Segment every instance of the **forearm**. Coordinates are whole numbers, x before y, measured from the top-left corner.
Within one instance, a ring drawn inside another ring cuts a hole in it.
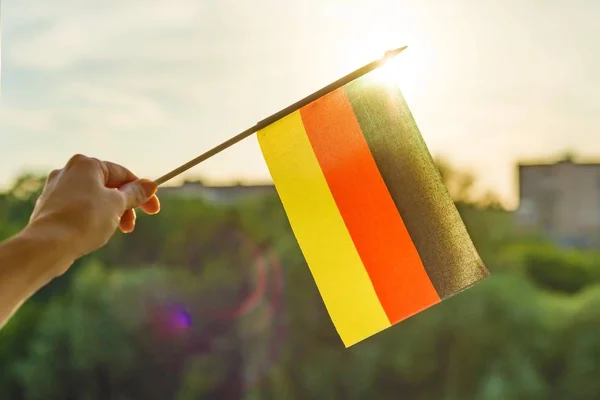
[[[74,261],[68,257],[64,244],[56,234],[40,228],[30,226],[12,238],[0,244],[0,328],[4,325],[19,307],[29,298],[57,275],[57,271],[65,270]]]

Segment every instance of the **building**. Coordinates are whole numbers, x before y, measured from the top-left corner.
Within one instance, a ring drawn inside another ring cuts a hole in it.
[[[542,231],[559,243],[569,246],[583,247],[600,245],[600,163],[577,163],[570,156],[558,162],[552,163],[518,164],[519,206],[516,214],[518,224],[523,227]]]
[[[174,196],[192,198],[201,198],[208,201],[224,204],[230,204],[246,200],[264,196],[276,193],[273,184],[249,185],[238,184],[226,186],[212,186],[204,184],[202,181],[185,181],[181,186],[173,186],[161,187],[159,190],[159,196]]]

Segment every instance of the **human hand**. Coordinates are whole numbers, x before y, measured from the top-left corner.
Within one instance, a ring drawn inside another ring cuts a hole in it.
[[[114,163],[106,162],[80,155],[74,155],[63,169],[51,171],[41,195],[37,201],[28,226],[40,234],[58,238],[58,242],[73,260],[98,249],[106,244],[118,228],[125,233],[132,232],[135,226],[136,214],[134,208],[139,207],[148,214],[157,214],[160,209],[160,203],[155,194],[157,187],[155,183],[149,180],[140,179],[126,168]]]

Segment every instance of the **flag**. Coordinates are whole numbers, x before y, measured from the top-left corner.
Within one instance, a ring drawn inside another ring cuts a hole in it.
[[[260,147],[295,236],[334,325],[344,344],[348,347],[469,287],[488,275],[437,169],[399,88],[373,79],[368,73],[325,95],[259,131],[257,135]]]

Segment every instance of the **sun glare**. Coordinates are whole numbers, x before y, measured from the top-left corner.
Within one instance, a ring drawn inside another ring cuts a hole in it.
[[[410,97],[422,95],[425,88],[424,84],[430,65],[427,65],[428,60],[419,60],[419,57],[410,53],[412,48],[408,47],[406,50],[394,57],[389,59],[381,66],[368,74],[368,78],[375,80],[384,84],[399,87],[406,96]],[[417,48],[412,50],[418,52]]]
[[[386,83],[402,86],[403,81],[402,76],[402,67],[403,67],[401,58],[402,52],[401,54],[389,59],[385,61],[385,63],[367,75],[369,78],[382,83]]]
[[[404,45],[409,46],[403,52],[387,60],[384,64],[368,74],[369,79],[373,79],[383,83],[399,87],[407,98],[422,97],[425,93],[428,74],[433,70],[434,62],[428,54],[428,49],[421,43],[415,40],[404,42],[397,42],[386,35],[377,35],[367,40],[352,43],[352,48],[345,52],[348,58],[345,63],[346,69],[355,68],[382,57],[385,52]]]

